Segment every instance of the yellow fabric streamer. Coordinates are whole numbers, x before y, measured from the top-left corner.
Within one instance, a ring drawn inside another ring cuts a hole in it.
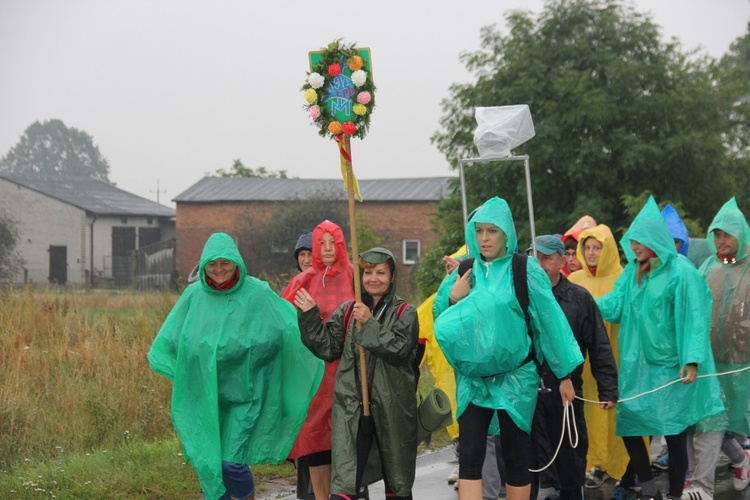
[[[336,142],[339,149],[340,154],[341,170],[344,183],[344,190],[348,190],[347,167],[347,162],[351,163],[351,155],[346,149],[345,141]],[[352,177],[355,197],[361,202],[364,201],[360,191],[357,179],[352,169]]]

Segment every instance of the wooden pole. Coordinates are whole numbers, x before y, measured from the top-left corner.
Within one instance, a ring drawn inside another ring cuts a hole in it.
[[[356,302],[361,302],[361,287],[358,261],[359,257],[356,225],[354,191],[354,178],[351,160],[346,160],[348,203],[351,242],[352,260],[354,268],[354,289]],[[369,391],[367,373],[365,349],[360,345],[360,373],[362,397],[363,409],[363,415],[370,416]],[[345,135],[344,142],[344,147],[350,159],[351,157],[351,143],[349,135]],[[359,331],[361,328],[361,324],[357,321],[356,326]]]

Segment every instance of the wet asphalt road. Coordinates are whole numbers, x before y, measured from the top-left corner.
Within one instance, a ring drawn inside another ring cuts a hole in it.
[[[448,484],[446,479],[456,464],[455,456],[451,447],[443,449],[420,456],[417,461],[416,477],[413,493],[414,500],[458,500],[458,494],[452,485]],[[741,492],[735,492],[732,485],[733,473],[727,468],[728,460],[723,456],[717,469],[715,500],[750,500],[750,486]],[[615,479],[609,479],[599,489],[585,490],[585,500],[610,500],[616,485]],[[382,482],[370,485],[370,500],[376,500],[385,499]],[[663,495],[668,490],[667,473],[659,473],[655,478]],[[296,495],[288,495],[281,500],[296,500]],[[651,454],[655,457],[657,451],[653,445]]]

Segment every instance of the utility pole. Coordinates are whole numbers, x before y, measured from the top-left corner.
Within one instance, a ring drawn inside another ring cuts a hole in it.
[[[159,187],[159,179],[157,179],[157,186],[156,191],[149,191],[152,193],[156,192],[156,202],[159,203],[160,199],[160,195],[161,193],[165,193],[168,191],[164,190],[160,190]]]

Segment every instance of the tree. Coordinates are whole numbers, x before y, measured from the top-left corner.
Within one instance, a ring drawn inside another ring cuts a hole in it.
[[[9,281],[15,276],[23,264],[23,260],[16,250],[16,247],[19,240],[20,234],[17,224],[10,216],[0,212],[0,282]]]
[[[737,173],[736,177],[740,184],[736,185],[735,193],[741,206],[748,207],[750,203],[750,22],[746,35],[737,39],[731,46],[729,52],[722,57],[717,67],[717,81],[732,126],[727,136],[729,147],[730,168]]]
[[[87,177],[107,182],[110,168],[108,162],[93,142],[93,138],[86,133],[75,128],[68,128],[60,119],[54,119],[41,123],[35,122],[26,129],[20,140],[0,161],[0,170],[21,173],[36,173]]]
[[[294,245],[301,234],[312,231],[322,220],[330,220],[341,227],[349,242],[349,224],[347,203],[341,189],[321,190],[308,198],[303,199],[296,197],[279,204],[268,222],[257,226],[248,216],[246,226],[240,229],[240,250],[244,256],[252,256],[247,265],[252,274],[263,277],[280,289],[287,283],[296,270],[293,257]],[[374,233],[366,215],[361,210],[356,212],[359,251],[379,245],[380,240]]]
[[[240,159],[235,159],[233,165],[230,170],[226,171],[223,169],[217,169],[215,174],[221,177],[240,177],[263,178],[278,178],[287,179],[287,170],[281,170],[277,172],[269,171],[263,166],[261,166],[256,169],[249,168],[244,166]]]
[[[474,83],[451,85],[449,98],[443,101],[442,129],[431,138],[455,168],[459,158],[477,157],[473,144],[474,107],[528,103],[535,123],[536,137],[516,149],[515,154],[529,154],[537,234],[563,232],[585,212],[613,228],[625,226],[627,218],[620,203],[622,195],[638,195],[649,188],[660,199],[679,200],[690,217],[705,221],[710,219],[732,191],[733,174],[726,169],[726,109],[714,81],[712,59],[682,52],[678,43],[661,41],[659,30],[649,18],[619,0],[569,0],[547,3],[537,18],[519,10],[506,17],[511,33],[505,37],[493,26],[482,28],[480,51],[461,55],[463,61],[476,78]],[[469,164],[465,169],[469,210],[496,194],[506,199],[514,212],[520,242],[530,242],[524,171],[519,161]],[[455,250],[462,219],[446,219],[448,237],[440,240],[447,245],[436,252],[442,254]],[[445,207],[460,207],[455,194],[443,203]],[[419,281],[424,293],[427,284]]]

